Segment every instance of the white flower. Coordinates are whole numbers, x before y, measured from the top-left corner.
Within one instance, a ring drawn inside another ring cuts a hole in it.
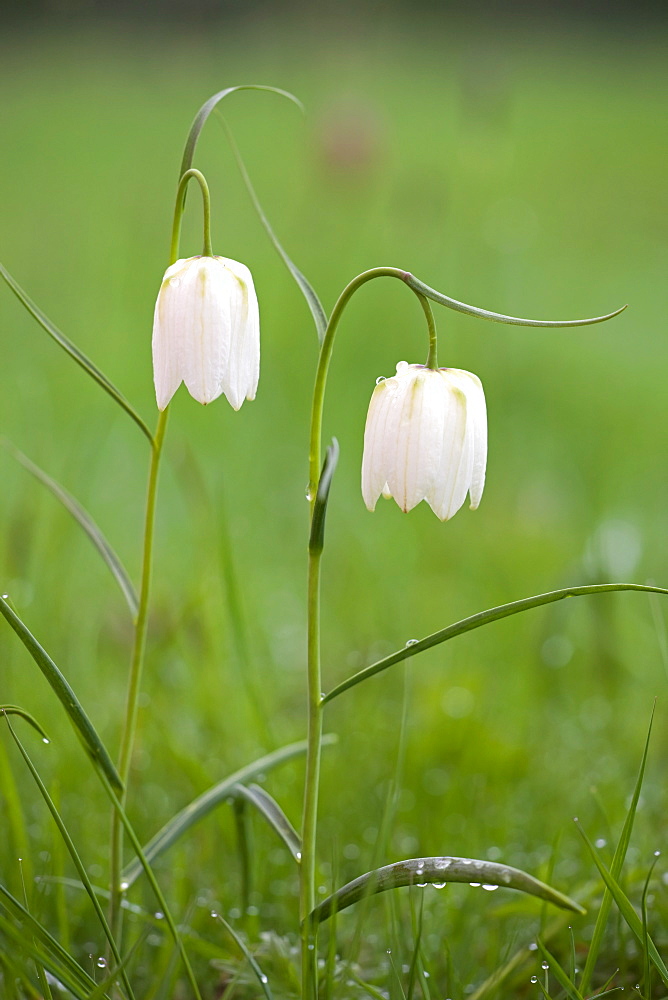
[[[487,449],[487,428],[485,398],[480,380],[474,374],[458,369],[433,369],[400,361],[395,376],[378,382],[370,401],[365,430],[362,469],[362,492],[367,508],[373,511],[380,494],[393,498],[406,513],[424,498],[441,521],[451,518],[463,504],[468,490],[472,509],[477,509],[484,486]]]
[[[238,411],[244,400],[255,398],[259,374],[259,310],[251,274],[245,265],[223,257],[199,256],[177,261],[166,270],[156,303],[152,339],[154,379],[158,408],[164,410],[182,381],[195,399],[206,405],[224,393],[234,409]]]

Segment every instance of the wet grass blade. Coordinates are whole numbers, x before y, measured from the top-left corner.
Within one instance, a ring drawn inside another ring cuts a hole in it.
[[[414,885],[457,883],[476,883],[515,889],[545,900],[557,906],[579,913],[586,912],[579,904],[551,887],[518,869],[495,862],[445,856],[404,860],[366,873],[346,885],[325,900],[311,912],[310,919],[317,924],[327,920],[334,910],[340,911],[359,901],[369,894],[379,893],[396,888]]]
[[[623,866],[630,841],[635,817],[643,783],[655,708],[653,707],[642,757],[631,801],[625,819],[621,834],[613,856],[610,873],[615,880],[619,879]],[[583,994],[587,992],[592,978],[595,966],[602,943],[608,919],[612,901],[612,895],[606,886],[597,917],[580,984],[580,990]]]
[[[80,526],[102,558],[122,591],[133,618],[138,614],[138,597],[133,584],[121,561],[92,517],[69,492],[8,441],[2,441],[3,445],[9,450],[19,463],[50,491]]]
[[[289,760],[305,754],[307,746],[306,741],[300,741],[279,749],[238,770],[209,789],[170,819],[156,835],[145,845],[143,852],[147,862],[151,862],[166,850],[190,828],[221,803],[233,796],[235,786],[248,782],[259,775]],[[133,884],[142,872],[142,864],[135,858],[123,871],[121,880],[129,886]],[[336,737],[331,734],[323,737],[323,746],[330,745],[336,742]]]
[[[257,962],[245,944],[243,940],[223,917],[218,913],[214,913],[215,918],[226,930],[233,939],[248,961],[254,973],[267,1000],[273,1000],[273,995],[269,986],[268,978],[262,971]]]
[[[123,967],[121,956],[85,867],[79,856],[73,841],[65,825],[36,768],[12,727],[8,719],[8,726],[13,739],[22,756],[57,827],[61,838],[79,875],[83,886],[91,902],[106,939],[117,968],[122,971]],[[131,985],[124,970],[120,973],[128,998],[133,1000],[134,996]]]
[[[567,996],[568,1000],[584,1000],[583,996],[565,971],[547,949],[539,938],[537,944],[543,958],[550,966],[550,971],[555,977]]]
[[[22,641],[61,702],[85,748],[98,766],[104,771],[110,781],[120,788],[121,782],[108,753],[105,747],[66,679],[54,662],[12,609],[6,597],[2,596],[0,600],[0,611]]]
[[[83,709],[70,685],[55,663],[10,606],[6,597],[2,596],[0,600],[0,612],[18,636],[39,668],[66,711],[75,730],[93,761],[114,788],[121,789],[122,783],[109,754],[88,716]]]
[[[153,435],[144,422],[129,402],[113,384],[74,343],[67,338],[49,319],[30,298],[1,263],[0,274],[22,304],[33,317],[61,348],[101,386],[136,423],[153,445]]]
[[[603,880],[623,918],[636,938],[639,945],[642,950],[645,937],[642,923],[631,903],[613,876],[601,860],[597,851],[590,841],[580,824],[576,820],[576,825],[596,865]],[[646,947],[647,953],[658,972],[665,986],[668,986],[668,969],[662,959],[652,939],[647,935]]]
[[[0,705],[0,715],[15,715],[21,718],[34,728],[42,738],[43,742],[47,744],[51,742],[44,729],[31,714],[18,706],[12,705]]]
[[[621,591],[633,591],[660,594],[668,594],[667,589],[635,584],[623,584],[619,583],[572,587],[534,596],[487,610],[455,623],[399,650],[368,666],[333,688],[323,699],[323,703],[329,702],[348,689],[402,661],[460,635],[504,618],[571,597],[577,597]]]
[[[270,240],[298,286],[305,300],[312,315],[316,329],[319,342],[323,340],[327,325],[327,315],[314,289],[299,268],[295,265],[279,241],[260,203],[235,140],[226,122],[220,118],[243,180],[256,212]]]
[[[301,861],[301,842],[300,837],[279,805],[264,789],[255,784],[248,786],[237,784],[233,790],[235,795],[242,797],[254,806],[284,842],[297,862]]]

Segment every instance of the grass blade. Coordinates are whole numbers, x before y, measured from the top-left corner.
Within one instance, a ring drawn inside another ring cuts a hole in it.
[[[264,993],[267,1000],[273,1000],[273,995],[269,986],[268,978],[262,971],[257,962],[241,938],[224,918],[218,913],[211,913],[224,927],[233,939],[245,956],[249,963]]]
[[[152,444],[154,436],[129,402],[113,384],[74,343],[67,338],[49,319],[30,298],[9,273],[4,266],[0,263],[0,274],[25,308],[42,327],[65,351],[71,358],[91,376],[95,382],[103,388],[134,421]]]
[[[43,742],[48,744],[50,741],[45,731],[42,727],[32,715],[18,706],[12,705],[0,705],[0,715],[15,715],[22,718],[37,731],[42,738]]]
[[[301,842],[300,837],[279,805],[264,789],[254,784],[247,787],[243,785],[235,785],[234,794],[242,797],[253,805],[284,842],[297,862],[301,861]]]
[[[8,441],[2,441],[3,445],[12,453],[16,460],[53,494],[81,527],[106,564],[119,586],[131,611],[132,616],[136,617],[138,609],[138,598],[133,584],[121,561],[98,526],[90,515],[69,492]]]
[[[309,552],[314,553],[322,552],[324,545],[325,524],[328,500],[332,481],[339,457],[339,447],[337,439],[333,438],[332,443],[327,449],[325,459],[319,481],[311,519],[311,526],[309,542]]]
[[[0,611],[21,640],[63,706],[84,746],[95,763],[113,786],[118,789],[122,788],[121,780],[106,748],[65,677],[48,654],[9,605],[6,596],[0,596]]]
[[[622,916],[637,940],[640,947],[643,947],[645,937],[642,922],[635,911],[631,903],[613,876],[601,860],[597,851],[590,841],[581,825],[576,819],[576,825],[599,871],[603,880]],[[649,935],[647,935],[647,951],[664,984],[668,987],[668,970]]]
[[[632,797],[619,840],[614,853],[610,871],[613,878],[618,879],[621,873],[630,840],[644,777],[655,708],[653,708],[641,761]],[[612,895],[606,887],[598,914],[590,946],[582,975],[580,986],[580,992],[586,993],[589,987],[603,939],[607,923],[612,900]]]
[[[634,591],[668,595],[667,589],[635,584],[615,583],[573,587],[566,588],[520,600],[484,611],[455,623],[399,650],[368,666],[333,688],[323,699],[323,703],[330,701],[345,691],[395,664],[460,635],[504,618],[571,597],[576,597],[621,591]]]
[[[50,812],[79,876],[92,904],[118,969],[122,970],[120,974],[128,996],[131,1000],[135,997],[122,962],[121,956],[85,867],[79,856],[73,841],[64,823],[37,770],[8,720],[6,721],[13,739],[21,754]]]
[[[256,212],[270,240],[300,289],[314,320],[319,342],[323,340],[327,325],[327,316],[317,294],[308,280],[287,254],[278,239],[260,203],[255,191],[238,147],[226,122],[220,118],[243,180]]]
[[[538,947],[545,961],[549,964],[551,973],[553,974],[564,991],[569,1000],[584,1000],[583,996],[562,967],[539,939],[537,942]]]
[[[306,752],[306,741],[300,741],[277,750],[238,770],[202,794],[169,820],[157,834],[145,845],[143,852],[147,862],[151,862],[166,850],[192,826],[222,802],[234,795],[235,786],[246,783],[262,773]],[[124,870],[122,874],[123,881],[128,887],[132,885],[142,872],[142,865],[138,859],[134,859]],[[330,734],[323,737],[323,746],[336,743],[336,737]]]
[[[318,924],[328,919],[334,910],[338,912],[359,901],[369,894],[373,894],[404,886],[452,883],[477,883],[515,889],[548,901],[562,908],[581,913],[585,912],[579,904],[551,887],[518,869],[494,862],[454,857],[430,857],[404,860],[366,873],[344,886],[317,906],[310,914],[310,919]]]

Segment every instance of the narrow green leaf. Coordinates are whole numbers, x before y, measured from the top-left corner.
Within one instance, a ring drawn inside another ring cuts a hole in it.
[[[0,715],[15,715],[22,718],[37,731],[42,738],[43,742],[48,744],[50,741],[45,731],[33,716],[25,710],[16,705],[0,705]]]
[[[267,1000],[273,1000],[273,995],[269,986],[268,977],[264,974],[253,956],[242,939],[225,919],[218,913],[211,913],[222,925],[233,939],[248,961],[256,977]]]
[[[235,92],[243,90],[254,90],[271,92],[286,98],[303,110],[302,104],[295,96],[288,92],[271,86],[263,85],[238,85],[227,88],[216,93],[204,103],[197,113],[189,132],[184,150],[179,176],[179,180],[187,170],[192,167],[196,145],[200,134],[209,116],[219,103],[226,97]]]
[[[307,748],[307,741],[300,741],[277,750],[240,769],[210,788],[169,820],[145,846],[143,852],[147,862],[151,862],[166,850],[190,828],[217,806],[234,795],[235,785],[243,785],[260,774],[305,753]],[[122,880],[128,887],[132,885],[142,872],[142,864],[135,858],[123,871]],[[331,734],[323,737],[322,746],[331,745],[336,742],[336,737]]]
[[[333,688],[323,699],[323,703],[329,702],[345,691],[395,664],[460,635],[504,618],[571,597],[585,596],[595,594],[622,591],[634,591],[661,594],[668,594],[667,589],[635,584],[625,584],[618,583],[571,587],[527,598],[484,611],[455,623],[399,650],[368,666]]]
[[[630,804],[625,819],[621,834],[613,856],[610,872],[614,879],[619,879],[623,866],[630,841],[644,777],[648,753],[655,707],[654,705],[652,712],[639,770]],[[580,991],[584,994],[588,991],[603,940],[612,901],[611,892],[606,888],[598,913],[580,984]]]
[[[430,299],[453,310],[482,319],[513,325],[535,327],[552,328],[576,327],[601,323],[618,315],[626,309],[627,304],[608,314],[591,318],[553,321],[526,319],[509,316],[466,304],[449,297],[425,284],[409,272],[406,271],[404,279],[411,288]]]
[[[294,279],[305,299],[314,321],[319,341],[322,342],[327,325],[327,315],[314,289],[305,276],[288,255],[279,241],[259,201],[235,140],[226,122],[220,118],[243,180],[257,214],[270,240]]]
[[[617,882],[600,858],[599,853],[590,841],[581,825],[576,819],[576,826],[586,845],[596,865],[607,888],[611,894],[622,916],[642,948],[644,935],[642,923],[631,903]],[[668,969],[664,963],[651,938],[647,935],[647,951],[664,984],[668,987]]]
[[[12,609],[6,596],[0,596],[0,612],[19,637],[55,693],[61,702],[85,748],[95,763],[106,776],[112,785],[118,789],[122,789],[122,782],[102,741],[66,679],[52,659]]]
[[[255,784],[248,786],[237,784],[233,790],[234,795],[242,797],[255,807],[284,842],[297,862],[301,861],[301,842],[300,837],[279,805],[264,789]]]
[[[338,890],[315,908],[309,916],[313,922],[320,923],[328,919],[334,911],[339,912],[369,895],[404,886],[453,883],[483,884],[515,889],[543,899],[565,909],[580,913],[586,912],[579,904],[551,887],[520,870],[500,863],[456,857],[428,857],[401,861],[364,874]]]
[[[326,515],[329,494],[333,477],[339,457],[339,447],[337,439],[333,437],[332,444],[327,448],[326,455],[318,485],[312,514],[309,547],[310,552],[315,553],[322,552],[324,545],[324,538]]]
[[[133,584],[121,561],[92,517],[69,492],[8,441],[2,440],[3,446],[9,450],[19,463],[25,468],[55,496],[80,526],[93,544],[117,582],[125,598],[132,615],[136,617],[138,609],[138,598]]]
[[[23,758],[54,821],[91,902],[106,939],[117,968],[122,969],[122,960],[117,946],[101,906],[89,878],[88,874],[62,818],[36,768],[9,722],[8,723],[11,735]],[[134,994],[126,973],[122,970],[120,973],[129,999],[133,1000]]]
[[[74,343],[67,338],[49,319],[30,298],[9,273],[4,266],[0,263],[0,274],[25,308],[42,327],[65,351],[69,356],[93,378],[121,407],[134,421],[152,444],[153,436],[147,426],[129,402],[113,384]]]
[[[584,1000],[582,995],[565,971],[554,957],[539,939],[537,942],[538,947],[545,961],[549,964],[551,972],[564,990],[569,1000]]]

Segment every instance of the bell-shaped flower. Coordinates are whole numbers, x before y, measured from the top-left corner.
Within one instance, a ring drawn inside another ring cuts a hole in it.
[[[365,429],[362,469],[362,494],[367,507],[373,511],[379,496],[393,497],[404,511],[410,510],[424,498],[441,520],[447,520],[457,512],[469,491],[471,509],[477,508],[484,488],[487,448],[487,428],[485,398],[480,380],[473,374],[462,370],[442,368],[435,370],[424,366],[399,362],[396,376],[378,381],[370,402]]]
[[[165,273],[155,308],[152,345],[155,388],[158,408],[164,411],[182,380],[192,396],[204,405],[223,393],[236,411],[244,401],[255,397],[259,375],[259,310],[251,273],[244,264],[219,256],[198,256],[176,261]]]

